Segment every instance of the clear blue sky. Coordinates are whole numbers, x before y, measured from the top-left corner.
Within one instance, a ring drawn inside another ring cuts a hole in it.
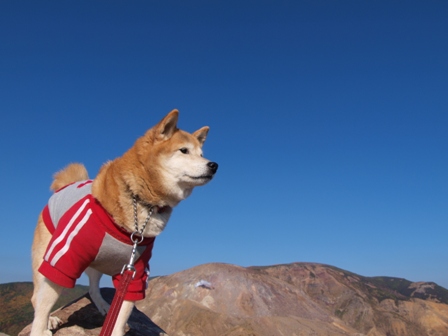
[[[214,181],[198,189],[175,210],[166,231],[157,239],[151,263],[152,275],[170,274],[207,262],[225,262],[243,266],[276,264],[303,261],[329,264],[366,276],[384,275],[406,278],[412,281],[433,281],[448,288],[448,1],[297,1],[2,1],[0,5],[0,129],[2,186],[0,196],[0,282],[31,281],[30,247],[37,216],[48,199],[52,174],[70,162],[83,162],[93,178],[103,162],[123,154],[135,140],[173,108],[180,109],[179,127],[191,132],[207,124],[211,129],[205,147],[205,156],[221,164]]]

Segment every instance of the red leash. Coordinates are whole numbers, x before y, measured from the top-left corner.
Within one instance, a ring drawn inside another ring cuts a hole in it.
[[[105,321],[101,330],[100,336],[110,336],[114,328],[119,313],[124,300],[124,297],[127,291],[128,287],[134,276],[135,272],[127,268],[122,275],[120,281],[119,286],[115,294],[110,308],[107,314]]]
[[[110,308],[108,312],[100,334],[100,336],[111,336],[124,300],[124,297],[130,284],[136,273],[134,265],[137,247],[144,239],[143,234],[145,228],[152,214],[155,207],[151,206],[148,212],[148,215],[141,229],[138,228],[137,211],[137,197],[133,196],[134,223],[135,227],[135,231],[130,236],[131,242],[133,243],[133,247],[129,263],[124,265],[121,273],[121,277],[119,285],[116,291]]]
[[[138,237],[134,238],[135,233],[139,234],[138,232],[134,232],[131,236],[131,241],[134,243],[129,263],[124,265],[121,274],[122,275],[120,280],[119,285],[116,291],[110,308],[108,312],[102,329],[99,336],[109,336],[111,335],[117,320],[118,315],[122,306],[126,293],[130,283],[133,279],[136,273],[134,265],[136,255],[137,245],[143,241],[143,236]]]

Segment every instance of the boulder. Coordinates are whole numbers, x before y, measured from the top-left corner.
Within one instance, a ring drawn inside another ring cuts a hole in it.
[[[58,329],[53,331],[54,336],[84,335],[93,336],[99,335],[106,316],[101,315],[90,298],[89,294],[87,294],[52,313],[53,316],[57,316],[62,320],[62,324]],[[154,323],[144,314],[135,307],[128,322],[126,336],[155,336],[166,335],[164,331]],[[115,290],[111,288],[101,288],[102,297],[111,304]],[[19,336],[29,336],[31,329],[31,325],[27,325],[19,334]]]

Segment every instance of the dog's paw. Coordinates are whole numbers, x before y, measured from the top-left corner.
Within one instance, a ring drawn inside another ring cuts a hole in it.
[[[49,318],[48,325],[48,329],[49,335],[53,335],[52,334],[50,330],[52,330],[56,329],[62,324],[62,320],[55,316],[50,316]],[[44,335],[47,336],[47,334]]]
[[[98,288],[92,288],[89,291],[90,296],[92,301],[97,308],[98,310],[103,316],[106,315],[109,310],[110,306],[103,298]]]
[[[94,303],[98,310],[103,316],[106,315],[110,308],[110,306],[105,300],[101,298],[100,300],[94,301]]]

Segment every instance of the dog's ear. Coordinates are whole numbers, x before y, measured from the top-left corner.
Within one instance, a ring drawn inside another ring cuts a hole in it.
[[[177,129],[178,114],[178,110],[173,110],[169,113],[157,124],[156,129],[156,139],[160,141],[168,140],[174,133]]]
[[[207,137],[207,135],[209,131],[209,127],[208,126],[204,126],[206,127],[203,127],[193,133],[193,137],[194,135],[198,140],[199,142],[202,147]]]

